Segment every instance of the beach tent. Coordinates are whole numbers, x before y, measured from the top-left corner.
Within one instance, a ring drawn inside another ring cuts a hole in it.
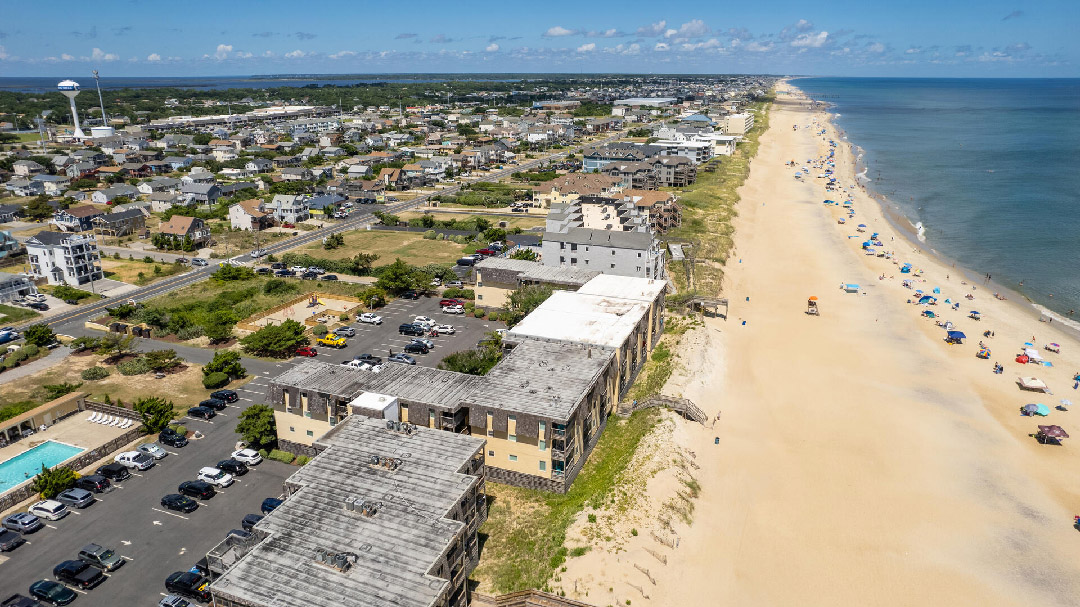
[[[935,286],[933,289],[933,293],[938,294],[940,294],[940,287]]]
[[[854,284],[846,283],[843,287],[846,292],[851,293],[857,293],[860,287],[858,284]]]
[[[1050,412],[1049,408],[1040,403],[1038,404],[1027,404],[1020,408],[1025,415],[1032,415],[1047,416]]]
[[[966,338],[966,336],[963,332],[959,331],[948,331],[947,334],[946,341],[949,343],[962,344],[962,340]]]
[[[1062,428],[1056,425],[1039,425],[1035,438],[1041,443],[1052,442],[1050,443],[1060,444],[1060,440],[1069,437],[1068,433]]]
[[[1031,361],[1042,361],[1041,355],[1037,351],[1032,348],[1025,348],[1024,353]]]
[[[858,224],[858,226],[856,227],[864,228],[868,227],[865,225],[867,224]]]
[[[923,304],[930,304],[936,302],[936,298],[929,295],[924,295],[920,298],[918,303]]]
[[[1017,380],[1020,388],[1024,390],[1044,392],[1048,392],[1048,386],[1043,381],[1033,377],[1019,377]]]

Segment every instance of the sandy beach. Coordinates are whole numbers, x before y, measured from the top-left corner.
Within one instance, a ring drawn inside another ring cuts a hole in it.
[[[844,200],[844,192],[827,192],[816,168],[802,181],[792,178],[797,169],[827,155],[836,130],[791,85],[783,83],[748,179],[740,191],[734,253],[726,269],[725,294],[731,301],[729,319],[707,319],[697,349],[682,356],[696,371],[675,377],[664,392],[688,397],[720,420],[711,429],[679,420],[678,443],[694,455],[701,488],[691,525],[677,527],[678,547],[664,546],[641,533],[614,555],[570,559],[561,585],[583,600],[600,605],[631,598],[634,605],[1080,605],[1080,533],[1073,526],[1073,516],[1080,513],[1080,491],[1075,472],[1080,464],[1080,394],[1071,378],[1080,368],[1080,345],[1053,324],[1038,322],[1024,302],[998,300],[981,284],[962,284],[958,271],[919,251],[887,222],[880,207],[857,186],[850,145],[839,142],[834,176],[851,190],[856,215],[841,226],[844,208],[822,205],[823,199]],[[909,303],[915,289],[929,291],[940,286],[939,304],[930,308],[969,336],[962,346],[945,343],[945,331],[920,314],[926,307]],[[1039,424],[1058,424],[1075,436],[1059,445],[1040,444],[1032,436]],[[1031,339],[1052,367],[1017,363],[1013,359]],[[893,259],[864,255],[859,244],[874,231]],[[1053,395],[1020,391],[1017,376],[1035,376],[1045,381]],[[1051,411],[1048,417],[1025,417],[1018,410],[1026,403],[1044,403]],[[902,263],[921,271],[911,289],[903,287]],[[984,330],[993,355],[987,361],[975,357]],[[810,295],[819,297],[820,317],[805,314]],[[1054,409],[1063,398],[1078,402],[1066,412]],[[843,292],[842,283],[859,283],[859,294]],[[1061,343],[1060,355],[1042,349],[1049,342]],[[982,321],[968,319],[968,310],[980,310]],[[957,312],[943,302],[946,297],[961,304]],[[1002,375],[991,372],[995,361],[1005,366]],[[667,558],[664,565],[645,547]]]

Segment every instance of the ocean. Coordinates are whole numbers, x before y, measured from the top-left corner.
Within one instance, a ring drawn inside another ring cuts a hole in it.
[[[861,155],[860,167],[866,187],[899,207],[927,247],[981,277],[989,272],[994,282],[1018,292],[1062,318],[1075,309],[1072,320],[1080,320],[1080,79],[904,79],[882,78],[804,78],[791,82],[812,98],[830,104],[835,123]]]

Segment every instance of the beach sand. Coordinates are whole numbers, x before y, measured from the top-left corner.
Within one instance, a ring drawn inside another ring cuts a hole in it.
[[[707,318],[703,346],[682,356],[701,372],[680,374],[664,391],[693,399],[710,417],[723,412],[713,428],[681,421],[680,446],[696,453],[701,490],[691,527],[681,530],[678,549],[635,537],[667,557],[666,565],[647,555],[569,560],[561,584],[585,601],[601,604],[631,598],[634,605],[1080,605],[1080,533],[1071,525],[1080,508],[1080,422],[1080,395],[1070,378],[1080,367],[1080,345],[1055,327],[1034,319],[1025,303],[995,300],[987,290],[960,284],[959,272],[919,252],[886,221],[879,206],[860,190],[854,194],[855,218],[839,226],[842,208],[822,205],[822,199],[843,200],[843,194],[826,193],[815,169],[804,181],[795,180],[788,159],[801,166],[828,153],[827,116],[792,94],[779,95],[737,208],[735,249],[726,268],[725,296],[732,302],[728,320]],[[864,255],[854,227],[865,222],[898,260],[924,270],[918,287],[963,302],[958,313],[941,304],[932,308],[970,336],[964,345],[946,345],[944,331],[922,316],[894,261]],[[1059,424],[1076,437],[1059,446],[1038,444],[1031,435],[1039,424]],[[846,143],[840,143],[835,174],[843,185],[854,185],[854,159]],[[1053,368],[1015,363],[1013,359],[1031,337]],[[1054,395],[1021,392],[1015,382],[1023,374],[1046,380]],[[1052,408],[1048,418],[1020,416],[1020,405],[1041,402]],[[983,330],[993,330],[990,361],[975,358]],[[806,315],[806,299],[819,296],[821,316]],[[1063,397],[1077,400],[1078,408],[1065,412],[1053,409]],[[861,294],[844,293],[841,283],[860,283]],[[1062,344],[1060,356],[1041,349],[1048,341]],[[984,314],[981,323],[966,318],[973,308]],[[1000,376],[990,371],[995,360],[1006,368]],[[798,95],[790,83],[778,89]],[[633,565],[647,568],[652,582]]]

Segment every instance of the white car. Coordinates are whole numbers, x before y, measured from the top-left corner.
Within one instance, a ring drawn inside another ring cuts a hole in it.
[[[437,278],[435,278],[430,282],[430,286],[436,287],[441,286],[441,279]]]
[[[436,323],[432,318],[424,316],[416,316],[413,321],[414,324],[431,325],[435,325]]]
[[[369,324],[378,325],[382,324],[383,320],[381,316],[373,313],[363,313],[357,316],[357,321],[363,323]]]
[[[255,249],[250,252],[250,257],[257,259],[265,255],[265,251],[261,249]]]
[[[146,443],[137,447],[136,450],[152,457],[157,460],[165,458],[169,453],[156,443]]]
[[[290,270],[299,274],[303,274],[303,273],[308,271],[306,267],[302,266],[291,266]]]
[[[204,481],[210,484],[220,487],[227,487],[232,484],[233,480],[232,475],[214,467],[205,467],[200,469],[197,476],[197,480]]]
[[[68,507],[59,501],[51,500],[44,500],[34,504],[28,509],[29,513],[42,519],[50,520],[54,521],[63,518],[69,514]]]
[[[232,458],[249,465],[256,465],[262,462],[262,457],[256,450],[246,448],[235,451],[231,454]]]
[[[444,306],[442,309],[443,312],[449,314],[464,314],[464,307],[460,305],[454,305],[450,306]]]
[[[440,334],[451,334],[451,335],[456,333],[454,326],[446,324],[438,325],[434,329]]]
[[[306,271],[318,274],[320,275],[325,273],[325,270],[323,268],[314,266],[309,266],[306,270]]]
[[[155,465],[155,461],[153,457],[145,453],[138,451],[127,451],[119,454],[115,456],[114,461],[130,469],[147,470]]]

